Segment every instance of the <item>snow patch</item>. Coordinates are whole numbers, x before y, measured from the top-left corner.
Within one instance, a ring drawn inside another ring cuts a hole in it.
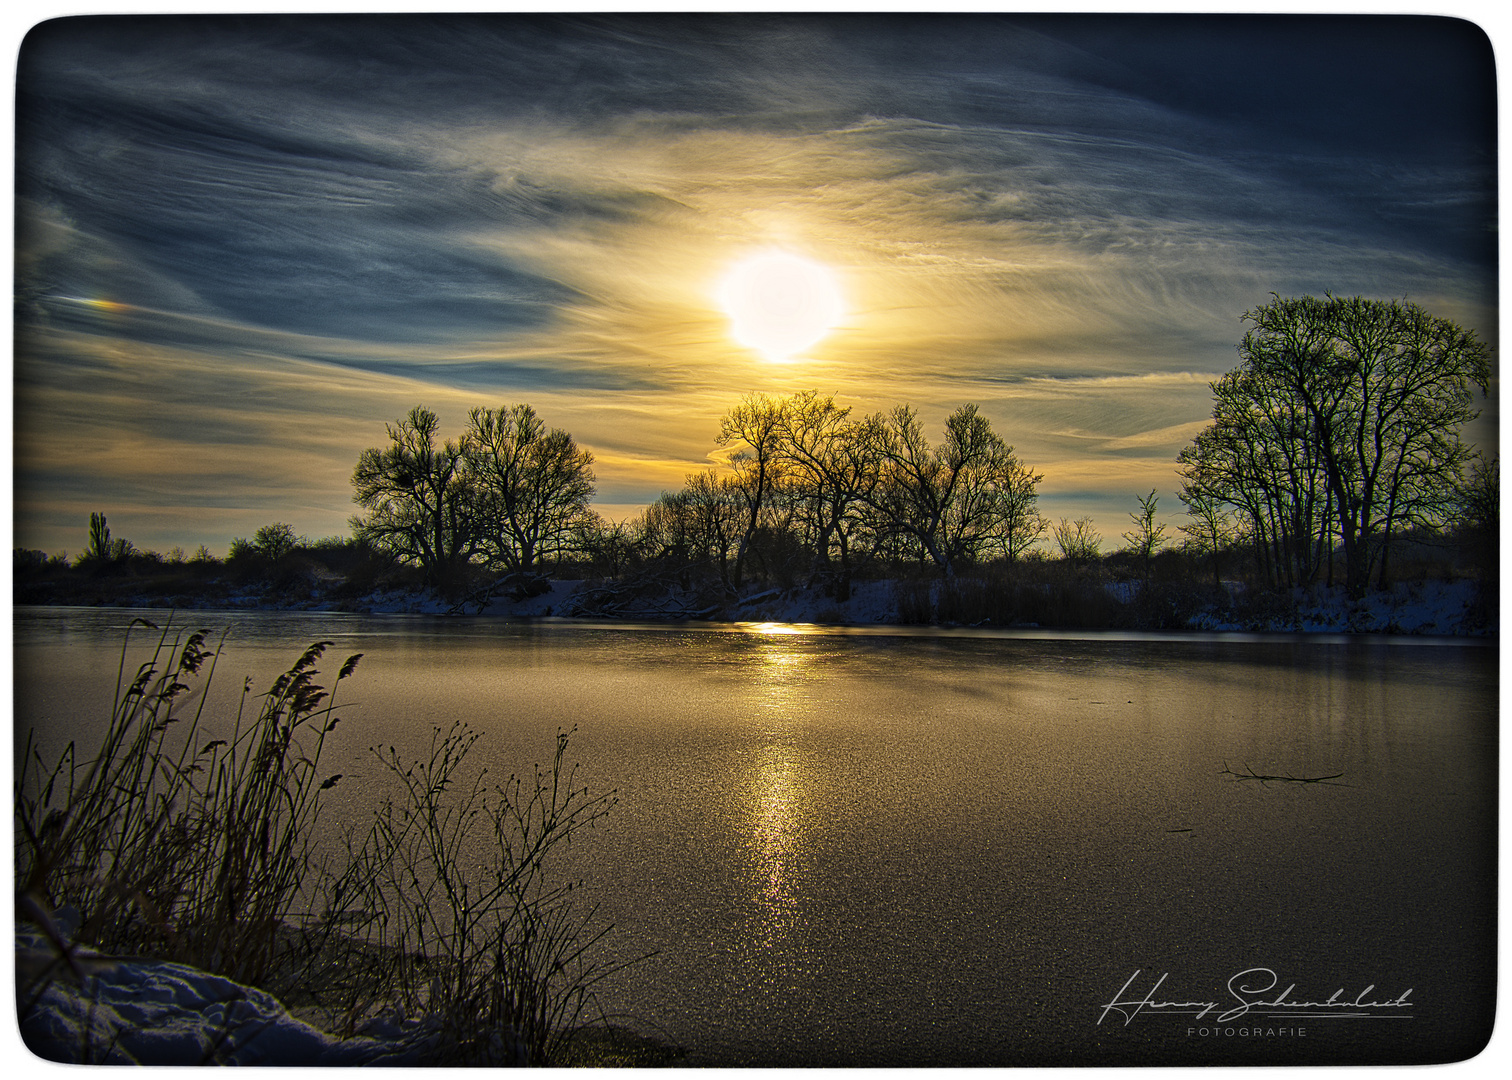
[[[497,597],[478,614],[522,618],[536,618],[566,615],[571,607],[571,599],[584,583],[580,580],[551,580],[549,589],[541,594],[516,601],[506,597]]]
[[[1134,580],[1106,582],[1103,587],[1104,591],[1117,602],[1125,604],[1133,603],[1137,599],[1142,585],[1142,581]]]
[[[451,605],[430,592],[419,592],[407,590],[377,590],[361,599],[358,606],[361,610],[375,614],[430,614],[441,615],[449,612]]]
[[[858,625],[888,624],[897,622],[897,599],[893,583],[888,581],[855,582],[848,600],[840,601],[808,589],[771,590],[746,598],[732,605],[727,613],[730,618],[742,622],[767,622],[809,624]]]
[[[430,1042],[417,1026],[389,1028],[379,1036],[340,1040],[292,1016],[277,999],[263,991],[181,964],[106,956],[78,947],[72,953],[78,973],[55,978],[30,1007],[27,987],[19,987],[21,1033],[30,1050],[47,1060],[74,1063],[141,1065],[197,1065],[220,1064],[276,1066],[423,1065]],[[17,928],[17,973],[42,971],[57,953],[40,934]]]
[[[1488,625],[1481,625],[1476,611],[1479,601],[1479,586],[1471,580],[1451,581],[1427,581],[1398,584],[1393,590],[1372,592],[1357,602],[1350,601],[1343,589],[1294,590],[1290,597],[1290,609],[1276,614],[1239,618],[1226,613],[1208,612],[1194,617],[1190,624],[1194,629],[1214,631],[1253,631],[1397,634],[1459,636],[1468,635],[1495,635],[1499,630],[1494,616]]]

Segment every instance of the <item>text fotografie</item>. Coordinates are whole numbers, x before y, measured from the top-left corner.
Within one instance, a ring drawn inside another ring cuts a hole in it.
[[[1103,1006],[1098,1021],[1099,1026],[1113,1013],[1122,1016],[1125,1027],[1141,1012],[1192,1015],[1199,1020],[1213,1015],[1213,1023],[1225,1024],[1249,1015],[1255,1009],[1256,1015],[1288,1018],[1388,1016],[1403,1018],[1410,1016],[1410,988],[1393,998],[1378,999],[1374,983],[1349,998],[1342,987],[1324,1000],[1297,1000],[1295,982],[1275,993],[1281,979],[1269,968],[1257,967],[1238,972],[1227,981],[1227,990],[1235,1004],[1225,1008],[1225,1002],[1157,1000],[1156,995],[1170,973],[1163,973],[1142,995],[1133,989],[1143,970],[1136,970],[1109,1003]]]

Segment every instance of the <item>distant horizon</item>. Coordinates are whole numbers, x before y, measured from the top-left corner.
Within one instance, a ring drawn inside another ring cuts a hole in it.
[[[140,549],[225,552],[232,540],[278,520],[312,540],[348,533],[355,461],[416,404],[434,410],[455,439],[471,407],[526,403],[594,454],[598,512],[623,520],[714,461],[719,417],[748,394],[817,390],[862,414],[914,404],[933,442],[950,410],[973,402],[1042,481],[1038,508],[1047,519],[1090,517],[1113,551],[1140,496],[1154,488],[1172,533],[1183,521],[1175,456],[1210,419],[1209,383],[1236,365],[1242,315],[1279,293],[1408,299],[1498,345],[1495,77],[1484,35],[1469,23],[1434,17],[884,15],[74,17],[35,28],[18,67],[14,546],[78,554],[95,511]],[[720,285],[745,256],[773,248],[804,257],[833,275],[844,309],[792,355],[773,357],[735,327]],[[1466,440],[1495,450],[1499,399],[1495,384]]]

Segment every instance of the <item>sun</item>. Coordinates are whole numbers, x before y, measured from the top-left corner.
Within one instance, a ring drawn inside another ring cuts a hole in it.
[[[730,319],[733,340],[775,362],[788,361],[825,337],[846,313],[836,274],[822,264],[781,249],[768,249],[746,256],[733,265],[718,287],[717,300]]]

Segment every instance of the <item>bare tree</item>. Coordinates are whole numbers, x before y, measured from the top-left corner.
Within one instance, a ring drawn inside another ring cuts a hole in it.
[[[1408,302],[1339,297],[1275,299],[1243,316],[1250,326],[1240,346],[1241,366],[1215,384],[1215,422],[1183,454],[1184,477],[1193,493],[1233,504],[1251,518],[1258,554],[1271,556],[1289,583],[1307,583],[1320,565],[1330,565],[1334,540],[1343,552],[1348,594],[1361,597],[1372,579],[1385,584],[1392,538],[1405,527],[1442,525],[1453,507],[1448,499],[1468,453],[1458,437],[1461,427],[1478,415],[1472,391],[1486,392],[1490,376],[1487,348],[1473,334]]]
[[[1206,554],[1211,556],[1215,588],[1222,586],[1220,558],[1223,551],[1236,540],[1237,534],[1232,515],[1223,501],[1201,492],[1183,487],[1180,496],[1192,521],[1179,527],[1188,538],[1186,543],[1197,555]]]
[[[1099,557],[1102,538],[1095,528],[1091,519],[1084,517],[1072,522],[1063,516],[1053,529],[1053,537],[1063,557],[1078,565]]]
[[[654,562],[673,561],[684,562],[692,558],[694,544],[689,495],[685,489],[677,492],[665,492],[631,522],[631,544],[643,560]]]
[[[1495,456],[1488,458],[1478,451],[1469,461],[1462,480],[1457,486],[1458,522],[1462,527],[1483,532],[1494,537],[1499,531],[1500,494],[1499,489],[1499,459]]]
[[[974,404],[962,405],[947,418],[944,442],[937,448],[931,448],[911,406],[898,407],[881,423],[882,454],[888,466],[882,486],[870,500],[897,532],[911,537],[946,577],[954,574],[959,563],[976,558],[999,532],[1005,484],[1011,484],[1017,461]]]
[[[784,398],[750,395],[722,419],[718,443],[732,449],[728,468],[691,475],[682,493],[666,494],[636,522],[646,552],[674,527],[688,559],[706,560],[717,569],[726,592],[739,592],[754,558],[763,573],[780,576],[808,561],[809,580],[842,601],[850,595],[852,576],[873,559],[917,557],[951,576],[959,565],[996,553],[1018,558],[1046,528],[1034,507],[1040,477],[1022,465],[973,404],[960,407],[947,420],[943,443],[932,448],[910,406],[856,420],[830,397],[809,391]]]
[[[591,510],[577,519],[573,527],[573,547],[590,560],[597,572],[610,579],[618,578],[624,573],[632,559],[635,549],[634,531],[631,521],[612,521]]]
[[[255,533],[250,545],[257,553],[271,562],[276,562],[294,551],[300,544],[304,543],[304,538],[296,533],[290,524],[282,522],[275,522],[261,527]]]
[[[1149,581],[1151,560],[1154,554],[1165,542],[1166,524],[1156,524],[1158,496],[1153,488],[1149,494],[1138,498],[1139,510],[1129,515],[1134,523],[1134,528],[1122,534],[1128,545],[1127,550],[1141,560],[1145,582]]]
[[[491,564],[513,574],[533,573],[543,556],[558,553],[570,540],[574,528],[586,513],[595,489],[591,453],[577,446],[570,435],[561,429],[548,430],[530,405],[520,404],[496,409],[478,408],[471,411],[462,449],[477,515],[479,545]]]
[[[353,476],[354,500],[369,512],[351,519],[355,537],[393,556],[420,566],[428,584],[439,584],[446,571],[469,560],[477,551],[474,502],[463,474],[463,456],[460,447],[450,440],[437,445],[438,417],[418,405],[400,423],[387,425],[389,446],[363,450]]]
[[[1479,564],[1486,578],[1495,579],[1499,569],[1500,507],[1499,460],[1477,452],[1472,458],[1456,491],[1456,530],[1471,556]]]
[[[875,423],[849,420],[850,409],[837,407],[832,399],[808,390],[784,402],[779,453],[784,464],[785,488],[812,554],[812,578],[840,601],[849,597],[853,572],[875,552],[875,546],[867,544],[875,520],[866,511],[866,503],[882,480],[880,441]]]
[[[1247,516],[1258,564],[1269,582],[1290,587],[1312,583],[1324,569],[1330,569],[1334,526],[1332,495],[1322,457],[1311,434],[1311,423],[1297,401],[1277,384],[1242,366],[1214,383],[1214,422],[1177,456],[1184,482],[1182,499],[1200,498],[1232,504]]]
[[[751,491],[741,483],[742,478],[708,470],[689,476],[678,505],[685,515],[685,529],[694,560],[709,563],[717,569],[721,583],[729,593],[739,589],[739,562],[755,528],[749,522]]]
[[[1049,528],[1049,522],[1037,511],[1038,485],[1044,477],[1032,471],[1012,455],[1012,447],[1007,447],[1008,456],[997,475],[992,478],[991,490],[993,527],[985,537],[987,549],[999,552],[1008,563],[1017,562]]]
[[[779,480],[784,429],[785,408],[782,402],[756,393],[747,397],[722,418],[717,442],[721,447],[735,446],[739,447],[728,459],[735,478],[730,490],[734,492],[742,508],[742,520],[728,583],[733,591],[741,587],[747,557]]]

